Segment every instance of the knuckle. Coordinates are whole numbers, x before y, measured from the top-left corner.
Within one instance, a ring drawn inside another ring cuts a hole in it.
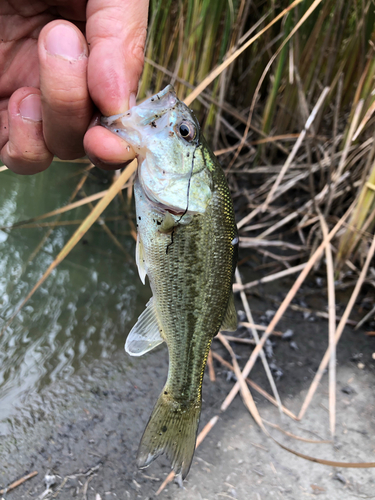
[[[50,160],[51,154],[45,147],[44,142],[36,141],[32,143],[26,144],[22,148],[18,145],[11,142],[8,143],[8,148],[7,155],[10,162],[14,164],[18,162],[23,163],[33,164],[37,164],[44,163]]]
[[[129,50],[134,60],[138,61],[139,67],[139,72],[141,72],[144,62],[144,55],[146,36],[146,32],[145,28],[137,28],[132,31],[132,36],[128,50]]]
[[[48,97],[46,103],[52,112],[65,117],[74,115],[74,118],[82,118],[87,116],[89,109],[89,101],[86,89],[84,90],[79,90],[65,89],[54,89]]]
[[[9,151],[6,158],[3,158],[5,164],[8,168],[16,173],[21,174],[35,174],[43,171],[48,168],[52,161],[52,156],[50,153],[40,152],[26,152],[22,154],[17,153],[13,151]]]
[[[20,162],[27,163],[31,165],[34,164],[38,165],[39,164],[43,164],[50,159],[50,153],[41,149],[37,150],[24,150],[20,152],[15,151],[15,152],[10,151],[9,156],[12,163]]]

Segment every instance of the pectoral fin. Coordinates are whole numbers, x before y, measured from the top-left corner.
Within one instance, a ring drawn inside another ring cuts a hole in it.
[[[125,349],[127,353],[133,356],[140,356],[153,349],[165,340],[161,337],[161,330],[162,330],[155,306],[154,298],[151,298],[142,314],[139,317],[137,322],[128,335],[125,345]]]
[[[140,278],[143,284],[145,284],[145,278],[147,273],[145,263],[145,255],[142,241],[141,240],[139,232],[137,236],[136,249],[136,262]]]
[[[237,328],[237,315],[234,303],[234,296],[232,292],[231,293],[228,302],[227,310],[226,311],[220,330],[229,331],[235,331]]]
[[[176,222],[173,216],[168,212],[166,212],[162,223],[159,228],[159,231],[163,233],[170,233],[175,226],[176,226]]]

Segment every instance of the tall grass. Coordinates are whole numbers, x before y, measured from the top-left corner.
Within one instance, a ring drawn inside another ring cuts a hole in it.
[[[328,192],[319,203],[326,216],[336,216],[356,197],[356,213],[341,239],[339,257],[345,258],[357,248],[358,235],[364,226],[368,232],[372,227],[370,222],[366,224],[374,205],[368,201],[371,188],[366,187],[374,154],[372,146],[361,149],[366,140],[373,136],[375,103],[375,9],[373,0],[325,0],[319,4],[290,40],[283,47],[260,88],[246,141],[248,145],[234,162],[232,152],[224,157],[224,162],[232,166],[232,171],[249,169],[262,164],[281,164],[290,150],[292,137],[301,131],[308,113],[312,110],[324,87],[329,87],[328,96],[315,118],[310,137],[305,141],[306,157],[296,159],[302,169],[312,162],[320,162],[329,156],[332,160],[327,167],[310,176],[311,195],[318,193],[327,185]],[[140,88],[141,96],[159,89],[172,80],[180,98],[184,97],[212,71],[251,36],[265,26],[292,2],[265,0],[188,0],[179,2],[151,0],[149,32],[146,51],[147,61]],[[216,148],[227,148],[237,143],[242,136],[259,80],[270,59],[282,45],[288,35],[312,5],[314,0],[304,0],[269,29],[246,50],[212,83],[193,106]],[[343,183],[337,180],[347,173],[346,184],[352,186],[339,197],[332,193]],[[349,134],[355,118],[358,127]],[[273,140],[276,135],[286,139]]]

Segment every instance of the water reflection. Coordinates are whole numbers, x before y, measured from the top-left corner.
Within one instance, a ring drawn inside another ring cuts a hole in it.
[[[130,257],[134,254],[134,242],[129,235],[130,228],[124,202],[117,198],[105,212],[103,216],[109,219],[122,214],[122,220],[107,221],[108,228],[114,233],[127,254],[128,258],[118,249],[99,224],[94,225],[79,244],[32,297],[0,339],[0,434],[5,432],[4,420],[10,416],[15,406],[26,393],[39,391],[42,387],[59,378],[69,380],[69,376],[82,364],[88,364],[92,359],[109,357],[118,349],[122,350],[127,333],[142,310],[150,292],[140,284],[135,265]],[[0,330],[78,226],[74,225],[59,225],[51,233],[49,227],[16,228],[11,231],[0,230]],[[82,175],[82,165],[57,163],[44,173],[31,177],[20,177],[8,171],[0,173],[0,227],[44,213],[68,203],[70,197]],[[104,174],[93,170],[84,186],[86,195],[106,189],[108,181]],[[86,218],[89,208],[84,206],[61,215],[60,222]],[[124,363],[130,362],[124,353]]]

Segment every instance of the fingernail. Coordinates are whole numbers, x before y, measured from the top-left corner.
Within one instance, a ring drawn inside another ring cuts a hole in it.
[[[101,114],[98,110],[96,113],[95,111],[88,126],[88,130],[94,127],[95,126],[100,126],[101,124]]]
[[[19,111],[22,118],[31,120],[36,121],[42,121],[42,115],[41,100],[39,94],[30,94],[21,101],[19,105]]]
[[[50,54],[59,56],[68,60],[76,60],[86,54],[86,48],[84,47],[80,38],[75,30],[67,25],[62,24],[54,27],[49,31],[46,37],[45,48]]]
[[[125,168],[128,165],[133,161],[133,159],[123,162],[115,162],[103,161],[98,158],[99,157],[94,157],[90,155],[87,155],[92,163],[97,167],[102,169],[105,170],[116,170],[121,168]]]
[[[131,93],[129,99],[129,109],[135,106],[136,106],[136,93]]]

